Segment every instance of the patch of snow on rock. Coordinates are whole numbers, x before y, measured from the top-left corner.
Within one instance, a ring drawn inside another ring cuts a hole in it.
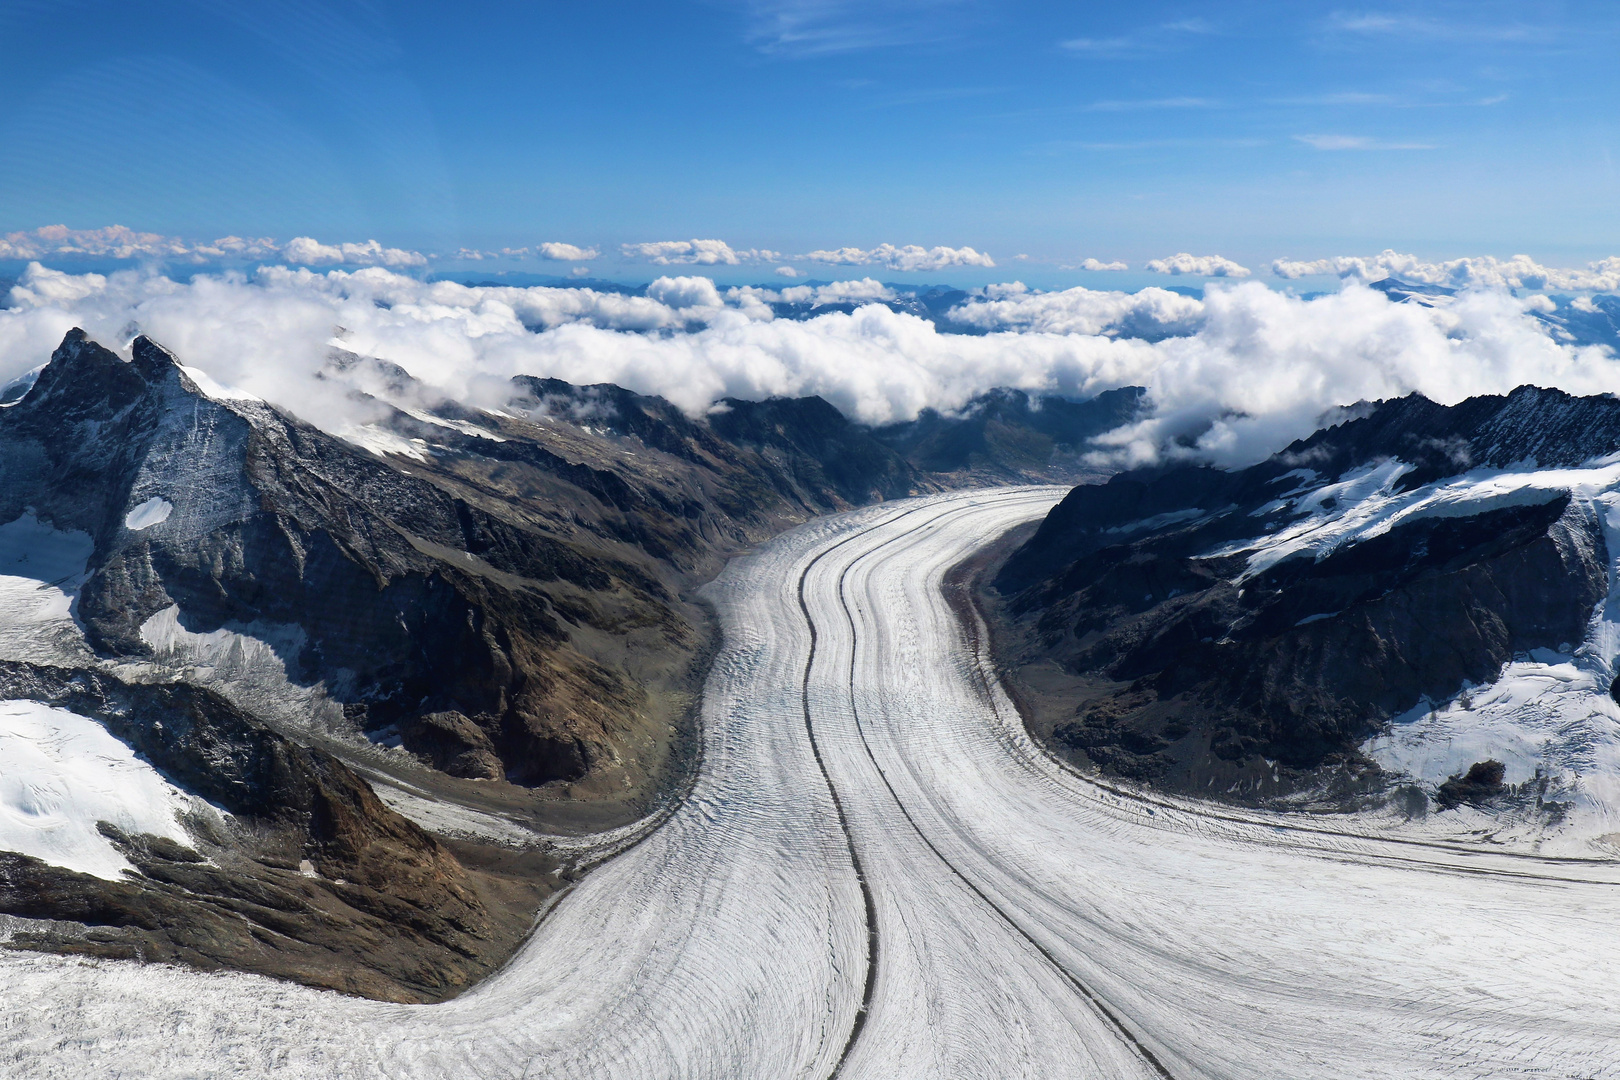
[[[206,396],[217,401],[233,400],[238,401],[262,401],[263,399],[250,393],[219,383],[205,372],[197,368],[181,365],[181,369]]]
[[[173,510],[173,504],[159,497],[152,497],[133,508],[126,514],[125,521],[126,528],[135,531],[140,531],[165,522]]]
[[[352,444],[384,458],[390,455],[399,455],[423,462],[429,461],[428,444],[421,439],[407,439],[370,424],[348,426],[339,432],[339,437]]]
[[[96,722],[66,710],[27,700],[0,701],[0,849],[32,856],[58,867],[117,881],[129,864],[96,826],[105,820],[130,835],[155,834],[188,846],[192,843],[178,817],[192,810],[195,802]]]
[[[119,676],[138,680],[155,677],[165,680],[178,680],[212,689],[249,713],[295,730],[315,730],[327,734],[348,733],[341,708],[328,698],[323,685],[304,686],[290,679],[287,664],[303,650],[308,639],[297,625],[260,622],[233,624],[202,634],[185,629],[178,606],[173,604],[149,617],[140,628],[141,639],[153,648],[150,658],[116,665]]]

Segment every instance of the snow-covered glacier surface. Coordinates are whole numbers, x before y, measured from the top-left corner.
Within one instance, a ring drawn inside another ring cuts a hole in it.
[[[71,615],[74,596],[85,575],[87,562],[93,552],[93,542],[86,533],[59,530],[28,511],[9,523],[0,524],[0,617],[0,658],[41,662],[80,662],[91,656]]]
[[[1620,863],[1600,858],[1560,859],[1411,837],[1391,838],[1341,819],[1242,812],[1110,788],[1065,769],[1037,748],[943,596],[946,571],[990,536],[1043,513],[1062,492],[1025,488],[897,503],[811,523],[737,562],[711,587],[726,637],[706,691],[704,766],[692,795],[660,828],[604,864],[561,898],[505,969],[444,1005],[399,1007],[248,977],[21,953],[0,952],[0,1074],[50,1077],[1040,1077],[1619,1077]]]

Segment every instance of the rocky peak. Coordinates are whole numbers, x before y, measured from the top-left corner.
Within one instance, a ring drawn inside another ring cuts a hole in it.
[[[197,387],[184,374],[177,358],[165,348],[143,334],[134,339],[131,347],[132,357],[131,364],[148,384],[156,385],[171,382],[178,382],[190,393],[200,393]]]
[[[14,424],[46,408],[61,421],[72,423],[85,419],[106,418],[127,408],[146,393],[146,385],[139,372],[116,354],[90,339],[83,329],[75,328],[67,333],[36,380],[31,390],[5,417]]]
[[[1620,399],[1607,395],[1575,398],[1561,390],[1524,385],[1505,395],[1479,395],[1447,408],[1417,394],[1363,406],[1364,415],[1295,442],[1271,460],[1289,467],[1309,466],[1326,475],[1336,475],[1379,458],[1396,458],[1416,466],[1403,480],[1408,489],[1479,466],[1502,467],[1531,460],[1541,467],[1572,466],[1620,449]]]
[[[1172,514],[1184,520],[1204,512],[1244,511],[1227,515],[1233,529],[1246,529],[1253,511],[1277,498],[1288,475],[1308,470],[1318,484],[1336,481],[1355,470],[1391,458],[1412,466],[1395,481],[1397,491],[1408,491],[1479,468],[1502,468],[1531,462],[1539,468],[1571,467],[1620,451],[1620,400],[1611,395],[1574,397],[1562,391],[1526,385],[1506,395],[1481,395],[1447,407],[1418,394],[1350,407],[1352,418],[1295,442],[1263,462],[1237,471],[1182,463],[1149,467],[1116,474],[1107,483],[1077,486],[1045,520],[1030,543],[1005,565],[998,587],[1018,591],[1090,551],[1123,541],[1125,531]]]

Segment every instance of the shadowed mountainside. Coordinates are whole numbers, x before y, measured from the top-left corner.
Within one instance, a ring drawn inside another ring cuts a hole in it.
[[[1135,471],[1074,489],[998,570],[989,606],[999,613],[1003,658],[1037,733],[1074,759],[1132,779],[1202,793],[1213,791],[1258,798],[1326,784],[1335,797],[1378,788],[1382,780],[1356,748],[1393,716],[1493,678],[1511,658],[1536,649],[1567,650],[1583,639],[1595,605],[1608,594],[1608,551],[1598,509],[1556,486],[1509,498],[1484,495],[1418,502],[1434,486],[1476,470],[1569,467],[1620,451],[1620,401],[1524,387],[1505,397],[1477,397],[1449,409],[1416,395],[1350,410],[1359,417],[1323,430],[1251,468],[1232,471],[1180,464]]]

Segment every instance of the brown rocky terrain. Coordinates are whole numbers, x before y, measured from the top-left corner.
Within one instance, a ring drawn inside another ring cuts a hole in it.
[[[295,745],[210,691],[189,686],[126,684],[102,672],[0,662],[0,696],[46,702],[98,720],[172,780],[226,813],[197,813],[187,824],[194,848],[160,837],[126,835],[104,821],[100,828],[139,872],[120,882],[68,871],[26,856],[0,852],[0,913],[39,921],[15,932],[11,945],[106,957],[182,962],[198,967],[253,970],[323,987],[395,1001],[437,1001],[459,992],[498,965],[527,933],[535,907],[560,884],[555,865],[544,857],[460,846],[459,853],[382,804],[365,781],[327,752]]]

